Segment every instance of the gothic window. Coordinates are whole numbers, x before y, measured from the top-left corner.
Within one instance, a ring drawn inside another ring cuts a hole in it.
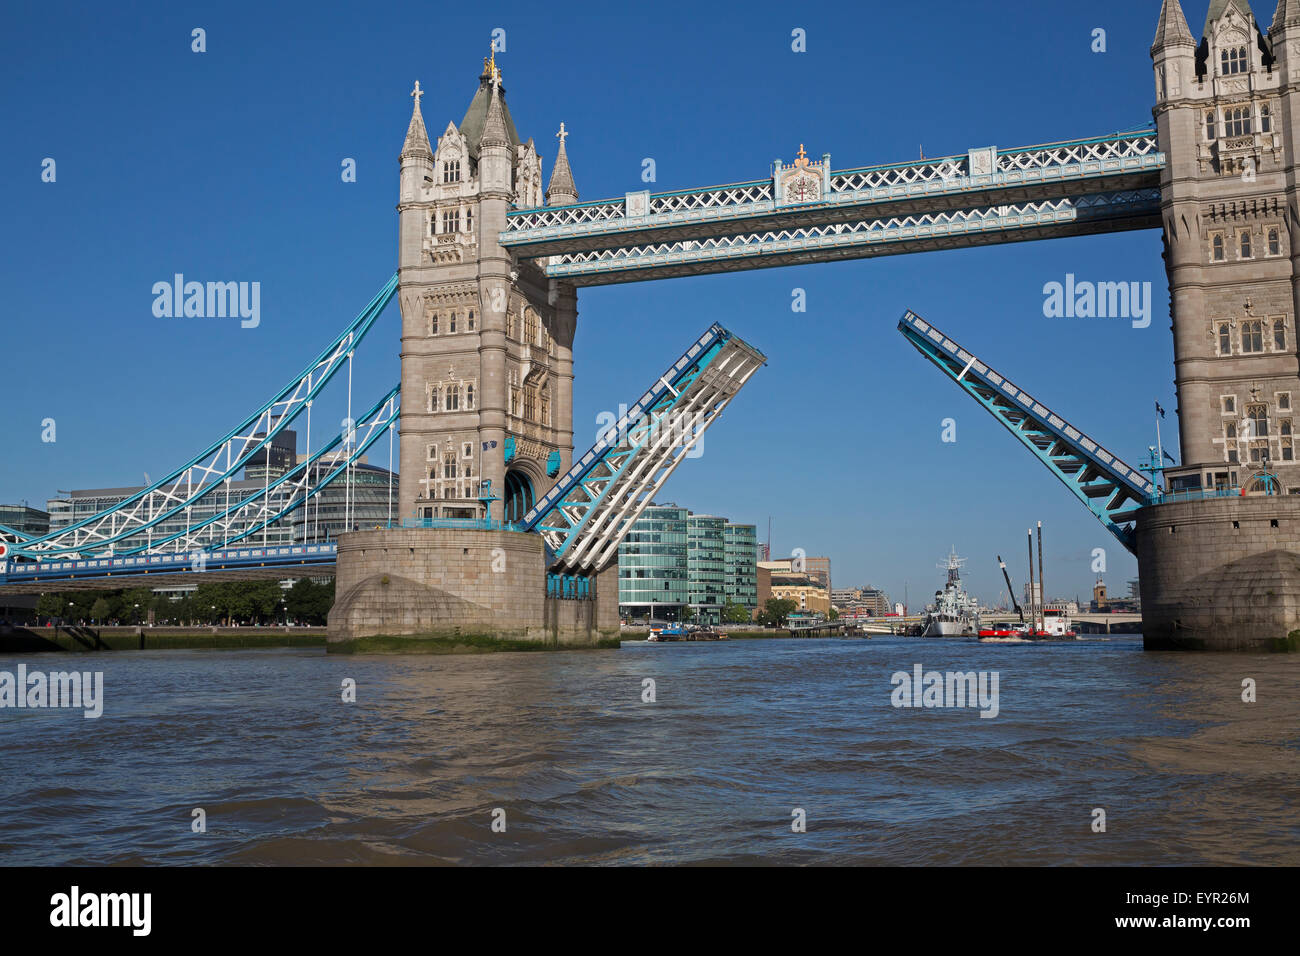
[[[443,499],[449,499],[452,497],[452,493],[453,489],[449,486],[445,486],[443,489]]]
[[[444,210],[442,214],[442,232],[445,234],[452,234],[459,231],[460,215],[460,210],[458,208]]]
[[[1252,131],[1252,121],[1249,106],[1230,108],[1225,114],[1225,135],[1230,136],[1240,136],[1249,135]]]
[[[1276,398],[1279,409],[1287,411],[1291,410],[1291,396],[1290,392],[1282,392],[1277,394]]]
[[[445,410],[450,411],[458,410],[460,394],[458,386],[450,385],[446,387]]]
[[[451,160],[443,163],[443,183],[454,183],[460,181],[460,160]]]
[[[1290,419],[1281,421],[1280,426],[1280,434],[1285,437],[1292,437],[1292,423]]]
[[[1274,351],[1284,351],[1286,348],[1286,341],[1285,322],[1281,319],[1276,319],[1273,324]]]
[[[1259,439],[1268,437],[1267,405],[1261,404],[1247,406],[1247,416],[1251,424],[1251,432],[1249,437]]]
[[[435,335],[439,334],[439,317],[437,313],[434,313],[431,318],[430,334]]]
[[[531,309],[526,309],[524,313],[524,342],[531,345],[536,343],[538,331],[537,324],[537,314]]]
[[[473,466],[472,462],[466,462],[463,468],[463,472],[466,478],[472,477],[473,471]]]
[[[473,309],[468,310],[467,323],[467,327],[469,331],[473,331],[475,328],[475,313]]]
[[[507,338],[513,339],[515,335],[515,318],[513,313],[508,313],[506,317],[506,334]]]
[[[1252,258],[1252,254],[1251,235],[1249,230],[1243,230],[1240,234],[1240,258],[1244,259],[1248,259]]]
[[[1222,399],[1222,410],[1223,414],[1235,414],[1235,396],[1224,396]]]
[[[1228,422],[1225,427],[1225,434],[1228,439],[1235,439],[1237,434],[1236,429],[1236,423]]]
[[[429,232],[431,235],[436,234],[436,213],[431,213],[429,221]]]
[[[523,418],[527,421],[535,421],[536,411],[536,388],[531,386],[526,386],[524,390],[524,397]]]
[[[1236,48],[1221,51],[1221,75],[1232,75],[1248,71],[1247,49],[1244,45]]]
[[[1268,255],[1273,256],[1280,255],[1280,233],[1278,227],[1270,227],[1267,231],[1267,237]]]
[[[1229,355],[1231,352],[1230,327],[1228,323],[1220,323],[1218,328],[1219,350],[1219,355]]]
[[[471,443],[464,443],[462,449],[462,456],[468,458],[472,457],[472,449],[473,447]],[[468,474],[468,471],[465,473]]]
[[[540,399],[541,410],[540,419],[541,424],[548,426],[550,425],[550,393],[549,384],[541,390]]]
[[[1224,240],[1222,235],[1217,234],[1212,237],[1212,252],[1213,260],[1219,262],[1224,261],[1225,255]]]
[[[474,387],[472,383],[466,384],[466,395],[465,408],[472,410],[474,407]]]
[[[1292,445],[1288,442],[1283,442],[1281,447],[1282,457],[1283,460],[1289,461],[1293,460],[1293,450]]]
[[[1242,352],[1246,354],[1263,352],[1263,325],[1262,320],[1247,320],[1242,323]]]
[[[1207,141],[1214,141],[1216,137],[1216,116],[1214,110],[1206,111],[1205,118],[1205,129]]]
[[[456,459],[453,452],[449,452],[444,455],[443,462],[443,479],[452,479],[456,478],[458,469]]]
[[[429,396],[429,412],[435,412],[439,411],[439,390],[437,386],[430,387]]]
[[[465,230],[468,234],[473,232],[473,216],[474,212],[473,207],[468,207],[466,210],[465,223]]]
[[[457,324],[457,314],[453,311],[449,317],[449,322],[448,329],[449,333],[455,333]]]
[[[1260,110],[1260,129],[1262,133],[1267,133],[1271,132],[1271,107],[1266,103],[1261,105]]]

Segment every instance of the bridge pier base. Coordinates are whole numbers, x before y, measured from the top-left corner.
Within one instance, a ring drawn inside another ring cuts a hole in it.
[[[1300,496],[1215,497],[1145,506],[1136,513],[1136,536],[1142,605],[1144,647],[1149,650],[1193,649],[1235,651],[1300,650]]]
[[[327,649],[334,652],[379,650],[408,651],[469,651],[531,645],[557,647],[596,646],[619,637],[617,566],[594,577],[588,598],[578,599],[547,597],[544,542],[539,535],[511,531],[432,528],[356,531],[339,538],[335,604],[329,613]]]

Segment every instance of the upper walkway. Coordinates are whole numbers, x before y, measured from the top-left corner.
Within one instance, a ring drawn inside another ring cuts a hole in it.
[[[499,241],[522,257],[538,259],[548,276],[582,285],[603,284],[1152,227],[1159,226],[1160,176],[1166,162],[1152,130],[1148,128],[1098,137],[1009,149],[979,148],[960,155],[832,172],[828,154],[818,162],[774,163],[768,179],[665,193],[634,192],[622,198],[510,211]]]

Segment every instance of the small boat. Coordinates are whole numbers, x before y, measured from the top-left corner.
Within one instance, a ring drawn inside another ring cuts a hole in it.
[[[686,639],[686,632],[685,628],[678,624],[674,624],[661,627],[652,628],[649,636],[647,642],[669,642],[680,641]]]
[[[997,638],[1004,639],[1011,639],[1024,637],[1027,629],[1023,626],[1007,625],[993,625],[979,629],[978,636],[981,639]]]

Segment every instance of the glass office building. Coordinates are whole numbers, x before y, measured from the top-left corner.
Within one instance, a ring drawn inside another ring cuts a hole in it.
[[[48,512],[30,507],[25,504],[0,504],[0,524],[28,536],[42,536],[48,533],[50,525],[50,516]]]
[[[729,601],[752,610],[757,606],[757,550],[755,525],[732,524],[722,517],[694,514],[672,503],[650,505],[623,539],[618,551],[620,615],[627,620],[681,621],[684,607],[691,606],[694,621],[704,624],[720,623],[722,607]]]
[[[755,525],[727,523],[724,528],[725,570],[725,600],[753,611],[757,606],[757,560],[758,550]]]
[[[647,507],[620,544],[618,551],[620,611],[626,618],[680,621],[682,607],[688,602],[688,510],[672,505]]]
[[[699,623],[715,624],[720,622],[720,614],[726,598],[726,559],[724,531],[726,519],[709,515],[690,515],[687,520],[688,541],[687,556],[688,578],[688,600],[695,612],[695,620]]]

